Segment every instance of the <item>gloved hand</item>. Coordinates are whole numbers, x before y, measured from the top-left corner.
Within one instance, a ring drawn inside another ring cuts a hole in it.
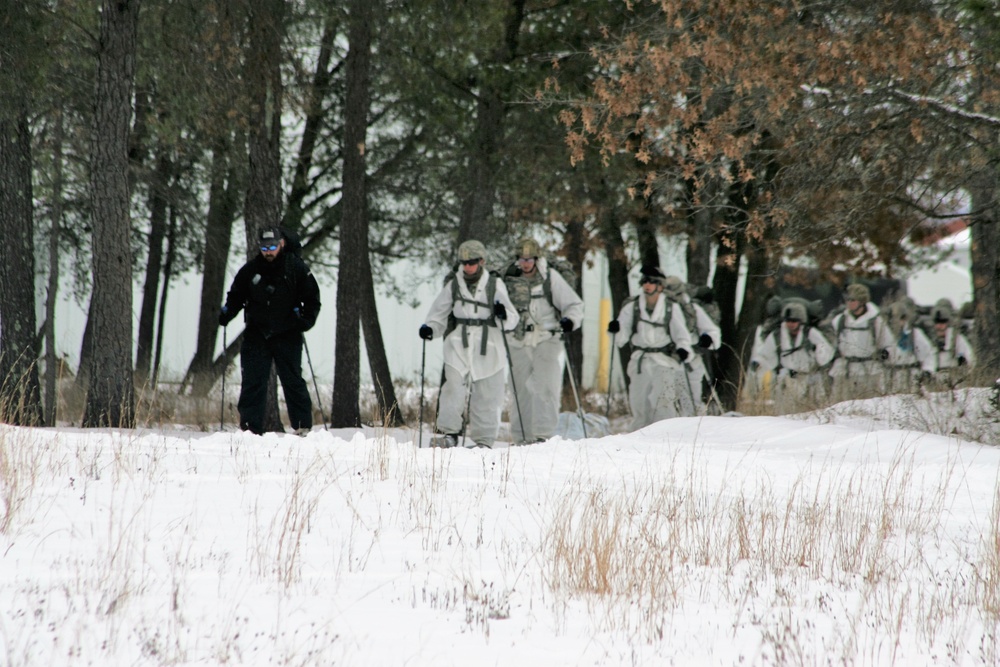
[[[620,331],[620,323],[616,319],[610,321],[607,328],[608,333],[615,334]]]
[[[703,333],[699,337],[697,345],[702,348],[707,349],[711,348],[714,342],[710,335]]]
[[[497,319],[502,320],[507,320],[507,312],[505,306],[497,300],[494,305],[494,315]]]
[[[759,362],[755,360],[751,361],[749,367],[752,372],[756,372],[759,370],[760,366]]]
[[[929,371],[924,370],[920,374],[918,379],[918,383],[922,385],[930,382],[932,377]]]
[[[223,306],[220,311],[218,320],[220,326],[225,327],[232,320],[235,315],[230,315],[227,306]]]
[[[293,308],[293,312],[295,316],[300,330],[304,332],[312,328],[314,322],[309,321],[303,314],[299,307]]]
[[[681,363],[685,362],[689,355],[687,350],[683,348],[677,348],[676,353]]]
[[[966,366],[968,362],[967,363],[967,359],[963,356],[959,356],[957,359],[957,365],[960,367]]]
[[[561,330],[565,333],[570,333],[574,328],[573,323],[569,318],[563,317],[560,321]]]
[[[431,327],[426,324],[422,324],[419,329],[419,334],[420,338],[426,341],[432,340],[433,336],[433,331]]]
[[[888,361],[890,354],[888,348],[884,348],[879,351],[879,359],[884,362]]]

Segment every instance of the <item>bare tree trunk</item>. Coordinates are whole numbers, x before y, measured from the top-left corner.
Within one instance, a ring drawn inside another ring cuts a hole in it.
[[[250,4],[250,44],[246,59],[246,78],[250,102],[249,125],[249,165],[247,193],[244,208],[247,237],[247,258],[251,258],[258,252],[255,242],[261,229],[280,223],[282,207],[280,150],[281,112],[283,92],[281,82],[281,42],[283,34],[283,0],[258,0]],[[268,388],[263,427],[265,431],[282,432],[277,395],[276,373],[272,367]]]
[[[696,285],[707,285],[711,271],[711,253],[714,217],[710,191],[712,185],[707,183],[700,196],[700,202],[694,202],[695,193],[691,191],[695,185],[688,182],[688,197],[691,202],[688,212],[687,229],[688,242],[686,249],[687,282]]]
[[[163,256],[163,245],[167,224],[167,209],[168,205],[166,193],[170,182],[172,166],[164,148],[160,145],[150,184],[150,228],[147,247],[148,253],[137,337],[135,378],[137,386],[144,386],[149,379],[153,352],[154,330]]]
[[[730,228],[723,232],[726,237],[719,243],[713,285],[714,298],[720,309],[720,327],[722,335],[722,344],[716,355],[717,368],[716,375],[718,382],[717,389],[723,405],[728,409],[734,408],[742,376],[742,358],[745,353],[743,346],[738,339],[736,317],[736,298],[738,286],[739,270],[743,246],[743,235],[737,228]]]
[[[0,262],[0,389],[0,421],[21,425],[36,425],[42,422],[40,388],[37,364],[38,352],[35,343],[34,263],[31,140],[23,87],[13,93],[17,99],[0,110],[0,243],[5,259]]]
[[[974,214],[971,227],[972,243],[971,253],[972,261],[973,297],[975,308],[973,343],[976,355],[976,364],[988,377],[1000,377],[1000,228],[997,212],[998,175],[995,171],[977,178],[971,191]]]
[[[102,4],[95,118],[91,163],[93,234],[93,268],[94,286],[92,300],[93,335],[98,344],[94,346],[94,365],[91,374],[83,423],[85,427],[132,427],[135,423],[135,402],[132,368],[132,300],[130,224],[128,175],[128,141],[132,108],[131,94],[134,81],[137,24],[140,0],[105,0]]]
[[[501,71],[516,57],[520,30],[525,16],[525,0],[508,0],[501,41],[498,46],[482,64],[478,79],[478,91],[476,101],[476,120],[469,157],[467,190],[461,206],[458,239],[459,243],[474,237],[488,244],[500,241],[503,230],[494,217],[497,172],[499,168],[499,156],[502,152],[505,120],[507,104],[503,97],[506,92],[499,82],[491,77],[490,71]]]
[[[49,252],[47,293],[45,306],[46,322],[44,329],[46,356],[44,423],[49,426],[55,426],[57,418],[58,395],[58,361],[55,345],[55,313],[60,273],[59,262],[60,255],[59,238],[62,226],[63,208],[63,173],[62,168],[64,132],[64,118],[58,110],[54,119],[53,138],[53,169],[51,222],[48,247]]]
[[[586,253],[586,232],[584,222],[578,218],[568,222],[563,243],[563,249],[567,260],[573,268],[576,276],[575,284],[570,285],[577,294],[582,296],[582,286],[583,266]],[[583,329],[564,336],[564,344],[569,362],[564,372],[564,377],[562,397],[563,406],[571,406],[570,410],[576,410],[575,398],[572,394],[572,383],[567,382],[569,374],[572,370],[577,389],[582,391],[583,343]]]
[[[390,426],[400,426],[404,424],[395,393],[378,316],[373,280],[367,279],[361,283],[362,292],[361,299],[361,322],[365,340],[365,346],[368,353],[369,365],[373,380],[375,393],[379,408],[380,414],[375,416],[376,422]],[[371,264],[366,253],[366,266],[364,270],[365,275],[371,276]]]
[[[167,250],[163,270],[163,285],[159,302],[157,320],[158,324],[155,349],[153,357],[153,372],[151,385],[154,389],[158,386],[165,326],[166,307],[169,295],[174,262],[176,255],[176,239],[177,223],[176,219],[177,213],[175,208],[171,207],[170,214],[170,221],[166,236]]]
[[[368,212],[365,150],[370,94],[370,54],[372,34],[372,8],[368,0],[353,0],[350,4],[349,50],[346,62],[346,102],[344,128],[343,212],[340,230],[340,258],[338,276],[335,363],[331,425],[335,427],[361,426],[359,404],[360,358],[359,323],[363,307],[357,286],[372,280],[368,258]],[[369,268],[365,275],[366,264]]]
[[[219,376],[214,371],[216,366],[214,355],[219,330],[218,321],[219,310],[224,298],[227,263],[230,254],[232,227],[239,208],[239,194],[244,186],[242,171],[230,136],[216,142],[213,152],[206,228],[205,251],[202,261],[202,280],[196,349],[186,374],[184,384],[190,383],[192,396],[203,398],[208,395]]]

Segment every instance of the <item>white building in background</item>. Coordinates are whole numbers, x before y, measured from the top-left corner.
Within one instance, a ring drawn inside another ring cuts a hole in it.
[[[949,298],[956,307],[972,300],[973,290],[971,271],[971,235],[967,229],[940,241],[942,245],[947,246],[950,250],[947,260],[932,267],[915,271],[906,278],[907,293],[918,305],[933,305],[939,298]]]

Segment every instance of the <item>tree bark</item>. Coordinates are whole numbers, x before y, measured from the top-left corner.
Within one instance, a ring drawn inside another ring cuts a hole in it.
[[[166,232],[168,203],[166,193],[170,182],[172,165],[164,147],[160,146],[149,186],[150,228],[148,240],[146,269],[137,335],[135,380],[138,386],[142,387],[149,381],[153,353],[154,331],[163,257],[163,245]]]
[[[0,391],[0,421],[20,425],[36,425],[42,422],[40,387],[37,363],[38,351],[35,342],[34,264],[31,141],[24,90],[13,91],[19,99],[0,111],[0,242],[5,258],[0,264]]]
[[[128,141],[132,108],[131,96],[135,73],[136,36],[140,0],[104,0],[102,6],[98,61],[95,124],[91,157],[91,188],[93,224],[93,287],[91,315],[94,329],[93,368],[91,373],[83,422],[84,427],[133,427],[135,423],[135,404],[132,365],[132,289],[128,167]]]
[[[218,379],[215,369],[224,367],[215,363],[214,354],[219,331],[218,320],[219,311],[224,299],[227,262],[231,248],[232,227],[239,208],[239,194],[243,188],[242,168],[231,137],[217,139],[213,150],[206,227],[205,250],[202,260],[202,280],[196,348],[185,377],[184,385],[190,384],[192,396],[202,398],[206,397]]]
[[[60,273],[60,252],[59,239],[62,227],[63,211],[63,168],[64,117],[57,111],[54,119],[53,142],[52,208],[48,246],[48,278],[45,308],[46,322],[44,327],[45,349],[45,378],[44,423],[49,426],[55,426],[58,412],[58,381],[59,364],[55,345],[55,315]]]
[[[283,32],[283,0],[258,0],[251,3],[249,29],[249,49],[246,59],[246,82],[250,101],[249,120],[249,163],[247,192],[244,206],[248,260],[257,254],[256,240],[261,229],[280,223],[282,201],[281,188],[280,142],[282,98],[281,71],[281,43]],[[265,431],[283,432],[278,406],[276,373],[272,367],[268,388],[263,427]]]
[[[335,427],[355,427],[361,425],[359,404],[360,362],[359,324],[363,305],[357,286],[372,281],[371,270],[365,271],[368,255],[368,220],[365,148],[370,96],[370,54],[372,34],[372,7],[368,0],[353,0],[350,4],[349,50],[346,61],[346,102],[344,126],[344,153],[343,202],[340,241],[340,257],[338,274],[335,364],[331,425]]]
[[[491,71],[501,72],[516,56],[519,35],[525,15],[525,0],[509,0],[500,44],[483,64],[478,77],[478,92],[476,96],[476,117],[468,163],[468,179],[460,213],[458,243],[474,238],[488,244],[500,241],[503,230],[494,217],[497,173],[500,162],[498,158],[502,150],[507,104],[504,99],[505,87],[491,75]]]
[[[973,339],[977,367],[982,370],[985,377],[994,378],[1000,376],[1000,227],[998,223],[998,210],[996,197],[998,192],[998,173],[991,172],[978,177],[971,188],[972,208],[974,212],[971,227],[972,245],[971,249],[973,292],[975,311]]]
[[[575,403],[577,397],[573,396],[573,384],[567,381],[571,371],[578,391],[582,390],[583,348],[583,332],[582,328],[564,336],[564,343],[568,362],[564,374],[563,395],[562,399],[564,408],[568,405],[570,410],[575,411],[577,407]],[[573,268],[576,276],[575,284],[570,285],[577,294],[582,296],[582,284],[583,266],[586,253],[586,233],[584,221],[580,219],[572,219],[567,224],[563,246],[567,260]],[[583,399],[582,394],[579,398],[583,407]]]

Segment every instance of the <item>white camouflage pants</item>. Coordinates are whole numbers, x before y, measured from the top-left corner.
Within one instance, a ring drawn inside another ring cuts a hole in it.
[[[629,363],[628,373],[630,377],[629,400],[633,418],[630,430],[635,430],[664,419],[694,414],[694,406],[687,383],[686,373],[682,366],[671,358],[666,366],[649,358],[643,359],[640,368],[639,361],[640,355],[635,353]]]
[[[518,442],[531,442],[537,439],[547,439],[553,436],[558,425],[558,415],[561,404],[561,393],[563,374],[563,360],[564,346],[560,337],[554,336],[534,346],[525,346],[511,342],[510,349],[513,372],[512,391],[516,393],[516,399],[511,401],[512,410],[510,419],[513,441]],[[524,434],[521,427],[523,421]]]
[[[471,397],[469,397],[469,421],[467,434],[476,444],[491,446],[497,437],[504,400],[506,373],[502,370],[492,375],[471,383]],[[466,405],[468,375],[464,375],[452,366],[444,364],[445,379],[440,391],[437,424],[437,431],[444,433],[460,433],[462,429],[462,415]]]

